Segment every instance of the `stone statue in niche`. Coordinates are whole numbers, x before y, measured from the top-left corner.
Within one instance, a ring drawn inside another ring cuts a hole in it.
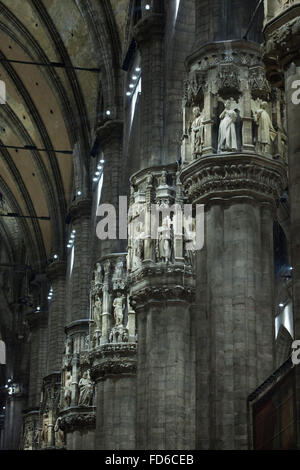
[[[118,343],[122,342],[124,343],[128,342],[129,338],[128,329],[126,328],[121,324],[118,325],[113,327],[110,333],[109,338],[109,342],[112,343]]]
[[[135,239],[133,240],[133,244],[132,265],[132,269],[137,269],[142,266],[142,261],[144,258],[144,241],[145,235],[142,228],[142,223],[139,223],[136,227],[135,233]]]
[[[262,102],[260,109],[257,110],[255,114],[255,120],[258,126],[257,141],[257,151],[264,153],[271,153],[271,145],[275,138],[276,132],[274,128],[270,117],[267,110],[268,108],[268,102]]]
[[[162,172],[161,181],[161,185],[163,186],[167,186],[167,171],[164,169]]]
[[[98,295],[94,304],[93,315],[96,325],[97,330],[101,329],[101,324],[102,306],[102,302],[100,297]]]
[[[72,391],[72,376],[70,372],[68,371],[66,374],[64,390],[64,399],[65,407],[70,407],[71,403]]]
[[[123,261],[122,259],[118,259],[118,261],[117,261],[114,274],[113,279],[118,279],[118,280],[123,278],[123,272],[124,268]]]
[[[25,429],[24,444],[24,450],[28,450],[32,449],[33,439],[33,435],[34,431],[33,426],[31,423],[29,425],[28,423]]]
[[[204,119],[203,115],[199,107],[194,107],[193,110],[194,119],[192,123],[191,130],[191,143],[192,153],[195,159],[197,155],[201,155],[204,144],[204,135],[205,127],[203,123]]]
[[[93,392],[93,384],[89,376],[89,371],[85,371],[83,374],[82,378],[80,380],[78,385],[79,389],[79,397],[78,406],[90,406],[91,401]]]
[[[73,351],[73,341],[71,337],[70,336],[66,338],[65,345],[65,354],[68,355],[72,355]]]
[[[172,224],[171,220],[169,216],[163,218],[162,227],[158,227],[157,252],[157,261],[167,263],[171,261],[172,249],[172,229],[171,224]]]
[[[48,416],[46,415],[44,415],[43,418],[43,422],[41,432],[40,439],[42,446],[42,447],[46,447],[48,444],[48,419],[44,416]]]
[[[99,285],[103,283],[103,277],[102,268],[100,263],[97,263],[96,267],[95,276],[95,285]]]
[[[55,440],[55,447],[58,448],[63,448],[65,445],[65,435],[63,430],[61,429],[60,428],[60,422],[62,418],[60,417],[58,417],[55,424],[54,428]]]
[[[113,302],[114,311],[115,325],[115,326],[122,325],[123,323],[124,300],[126,298],[120,293],[122,292],[118,292],[116,297]]]
[[[225,103],[225,107],[224,111],[220,114],[220,122],[218,138],[218,153],[227,152],[237,151],[237,142],[236,129],[235,125],[237,118],[237,113],[231,109],[231,101],[227,100]]]

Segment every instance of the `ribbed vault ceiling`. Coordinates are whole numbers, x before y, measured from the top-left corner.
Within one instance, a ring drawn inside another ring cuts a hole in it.
[[[55,153],[51,150],[72,150],[77,145],[83,158],[87,158],[99,108],[99,90],[101,73],[74,70],[71,66],[87,68],[101,68],[101,53],[87,21],[86,10],[98,12],[105,5],[115,28],[114,35],[118,40],[124,36],[129,1],[114,1],[85,0],[1,0],[0,6],[0,78],[6,84],[6,104],[0,105],[0,145],[20,147],[30,145],[47,151],[0,148],[0,191],[5,202],[0,207],[1,212],[15,212],[25,215],[50,217],[52,221],[0,217],[0,242],[5,244],[8,252],[14,254],[26,246],[29,256],[35,259],[45,259],[64,242],[65,218],[74,188],[72,155]],[[68,68],[58,68],[7,62],[2,59],[43,63],[57,62],[65,64]]]

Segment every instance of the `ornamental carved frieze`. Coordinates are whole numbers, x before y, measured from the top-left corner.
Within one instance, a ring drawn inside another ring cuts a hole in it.
[[[271,92],[271,88],[266,78],[265,70],[263,66],[256,66],[249,69],[249,86],[252,93],[252,96],[257,97],[263,97],[267,99],[269,96]]]
[[[208,85],[207,79],[207,75],[206,71],[201,70],[197,70],[190,73],[189,78],[185,81],[184,88],[184,100],[186,104],[192,104],[200,93],[207,89]]]
[[[240,86],[239,71],[238,66],[230,62],[228,63],[220,63],[218,67],[218,72],[217,85],[219,90],[229,90],[233,89],[239,91],[240,91]]]
[[[208,157],[197,165],[195,165],[182,173],[182,180],[190,201],[206,203],[210,198],[215,198],[227,200],[234,197],[245,196],[259,200],[277,204],[282,193],[287,184],[287,178],[286,171],[283,164],[252,155],[247,158],[243,156],[236,155],[231,157],[222,157],[222,160],[214,157]]]
[[[59,427],[63,432],[68,433],[78,430],[94,429],[96,424],[96,417],[94,411],[89,413],[75,413],[61,417]]]
[[[91,357],[93,364],[91,371],[91,376],[95,381],[103,379],[107,377],[123,374],[136,374],[136,361],[137,343],[126,343],[124,344],[107,344],[99,348],[91,353]]]
[[[132,298],[139,306],[144,305],[152,301],[164,302],[167,301],[186,301],[190,303],[193,303],[195,299],[195,289],[191,286],[187,287],[178,285],[164,285],[152,287],[150,286],[132,293]]]

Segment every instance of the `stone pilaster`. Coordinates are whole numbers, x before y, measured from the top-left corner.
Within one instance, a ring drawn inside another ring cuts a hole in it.
[[[273,223],[279,198],[286,183],[286,176],[283,164],[264,157],[252,154],[227,153],[220,155],[203,156],[183,170],[181,177],[189,201],[195,204],[205,204],[205,241],[203,249],[197,252],[196,283],[196,363],[197,425],[196,444],[198,449],[248,449],[247,395],[274,370],[274,316],[273,293]]]

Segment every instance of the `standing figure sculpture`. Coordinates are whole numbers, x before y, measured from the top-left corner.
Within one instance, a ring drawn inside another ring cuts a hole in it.
[[[235,123],[237,119],[237,115],[235,111],[231,109],[231,103],[229,99],[225,103],[225,107],[224,111],[220,114],[220,121],[218,140],[218,153],[221,153],[223,151],[237,151],[237,140]]]
[[[55,442],[55,447],[60,449],[64,447],[65,445],[65,436],[64,432],[60,427],[60,423],[62,419],[61,417],[58,417],[55,424],[54,428]]]
[[[123,260],[119,258],[116,264],[115,271],[113,277],[113,279],[118,279],[118,280],[123,278],[123,268],[124,270]]]
[[[95,285],[98,285],[103,283],[103,277],[102,268],[100,263],[97,263],[96,267],[95,276]]]
[[[65,405],[66,407],[70,407],[71,403],[72,391],[72,376],[70,372],[67,372],[66,375],[64,390],[64,399]]]
[[[203,123],[203,116],[201,112],[199,107],[194,107],[193,109],[194,121],[192,122],[191,133],[191,137],[192,153],[194,157],[195,159],[197,155],[201,155],[204,143],[204,133],[205,127]]]
[[[262,102],[261,107],[256,113],[256,117],[255,119],[258,125],[258,133],[257,137],[258,151],[265,153],[270,153],[271,149],[272,137],[272,132],[275,138],[276,132],[274,128],[270,117],[267,111],[268,106],[268,102]]]
[[[82,378],[80,380],[78,385],[79,389],[79,397],[78,406],[90,406],[91,401],[93,392],[93,384],[89,376],[88,370],[87,372],[86,370],[83,374]]]
[[[144,258],[144,244],[145,234],[143,231],[143,227],[142,223],[138,223],[135,228],[134,232],[133,243],[132,264],[132,269],[134,270],[139,268],[142,264],[142,262]]]
[[[116,297],[113,302],[114,311],[115,325],[116,326],[122,325],[123,324],[123,320],[124,300],[124,296],[122,296],[120,292],[118,292]]]
[[[99,296],[98,295],[94,304],[93,312],[94,322],[95,320],[97,330],[101,330],[101,322],[102,306],[102,302]]]
[[[172,239],[171,220],[169,216],[168,216],[163,219],[161,227],[158,227],[157,253],[158,262],[159,261],[167,263],[171,260],[172,246]]]

